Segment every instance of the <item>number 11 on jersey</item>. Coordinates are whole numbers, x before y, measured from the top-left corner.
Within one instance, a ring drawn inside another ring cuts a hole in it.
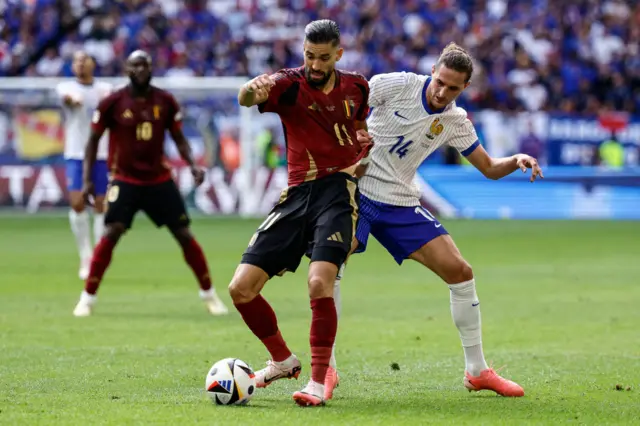
[[[389,153],[393,154],[397,154],[399,158],[402,158],[407,155],[409,146],[414,142],[411,140],[405,142],[405,138],[404,136],[400,136],[399,135],[397,143],[393,145],[389,151]]]

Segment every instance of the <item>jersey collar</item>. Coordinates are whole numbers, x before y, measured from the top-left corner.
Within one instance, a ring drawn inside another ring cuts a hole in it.
[[[340,74],[337,68],[334,68],[335,78],[334,85],[334,89],[338,87],[339,87],[340,83]]]
[[[95,79],[92,80],[91,83],[84,83],[80,81],[80,80],[76,78],[75,81],[82,86],[88,87],[92,87],[94,85],[95,81]]]
[[[432,110],[429,106],[426,95],[427,89],[431,81],[431,77],[430,76],[426,79],[422,92],[422,103],[425,110],[428,114],[437,114],[443,112],[446,108],[446,106],[442,108],[434,110]]]

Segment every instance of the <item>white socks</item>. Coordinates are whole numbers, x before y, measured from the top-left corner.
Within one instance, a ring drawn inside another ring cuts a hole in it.
[[[482,350],[481,325],[481,318],[478,299],[475,287],[475,279],[460,283],[449,285],[450,291],[451,312],[454,323],[458,329],[465,355],[466,369],[472,376],[478,376],[481,371],[488,368]]]
[[[205,290],[200,289],[199,291],[199,295],[202,300],[207,300],[212,299],[217,296],[217,295],[213,287],[209,288],[211,289]]]
[[[94,245],[97,245],[104,233],[104,229],[105,227],[104,223],[105,217],[104,213],[93,213],[93,219]]]
[[[282,361],[276,362],[274,360],[274,364],[278,367],[283,370],[287,370],[293,367],[295,362],[298,358],[292,353],[288,358]]]
[[[346,265],[343,263],[338,272],[338,274],[334,283],[334,291],[333,295],[334,301],[336,308],[338,320],[339,320],[341,311],[341,304],[340,285],[341,281]],[[337,368],[336,360],[335,355],[335,349],[336,345],[334,341],[334,343],[330,360],[330,366],[335,369]]]
[[[90,231],[89,216],[86,210],[80,213],[75,212],[74,210],[70,210],[69,215],[69,219],[72,231],[75,237],[80,257],[82,259],[90,258],[92,254],[92,247],[90,237]]]
[[[85,305],[93,306],[95,303],[97,297],[96,295],[92,295],[83,290],[80,297],[80,303],[87,304]]]
[[[473,376],[477,376],[484,370],[488,368],[482,349],[481,322],[481,318],[478,298],[476,292],[474,279],[457,284],[449,285],[450,293],[451,312],[454,323],[458,329],[465,355],[466,371]],[[334,300],[339,320],[341,311],[341,304],[340,285],[345,269],[346,264],[343,264],[339,271],[334,284]],[[330,363],[330,367],[336,368],[335,347],[337,347],[334,342]]]
[[[324,391],[325,387],[324,384],[318,383],[312,380],[310,380],[307,385],[303,390],[304,393],[310,394],[317,397],[321,399],[324,399]]]
[[[73,210],[69,210],[69,219],[72,231],[75,237],[79,253],[81,258],[88,258],[92,257],[93,247],[91,243],[90,224],[89,213],[85,210],[79,213],[78,213]],[[104,233],[104,213],[93,213],[93,231],[95,245],[99,242]]]

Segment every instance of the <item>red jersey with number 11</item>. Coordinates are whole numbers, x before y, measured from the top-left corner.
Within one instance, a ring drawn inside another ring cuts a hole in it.
[[[171,179],[171,169],[165,158],[164,146],[166,130],[180,127],[182,118],[178,103],[170,93],[153,86],[145,98],[133,98],[130,87],[126,86],[110,95],[99,103],[92,121],[93,130],[101,133],[109,128],[109,147],[108,164],[113,178],[131,183],[145,185],[160,183]]]
[[[283,125],[287,150],[289,185],[296,185],[334,173],[353,165],[358,162],[362,153],[356,135],[356,121],[364,121],[368,112],[368,102],[369,88],[367,80],[361,74],[335,70],[335,86],[328,95],[308,84],[305,77],[304,67],[290,69],[282,69],[272,76],[276,83],[269,93],[269,98],[258,107],[260,112],[274,112],[279,115]]]

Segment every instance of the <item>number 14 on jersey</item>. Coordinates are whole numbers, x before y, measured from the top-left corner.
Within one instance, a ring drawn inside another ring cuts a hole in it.
[[[406,141],[404,136],[399,136],[397,142],[390,148],[389,153],[393,154],[397,154],[400,159],[407,155],[409,147],[413,142],[412,140]]]

